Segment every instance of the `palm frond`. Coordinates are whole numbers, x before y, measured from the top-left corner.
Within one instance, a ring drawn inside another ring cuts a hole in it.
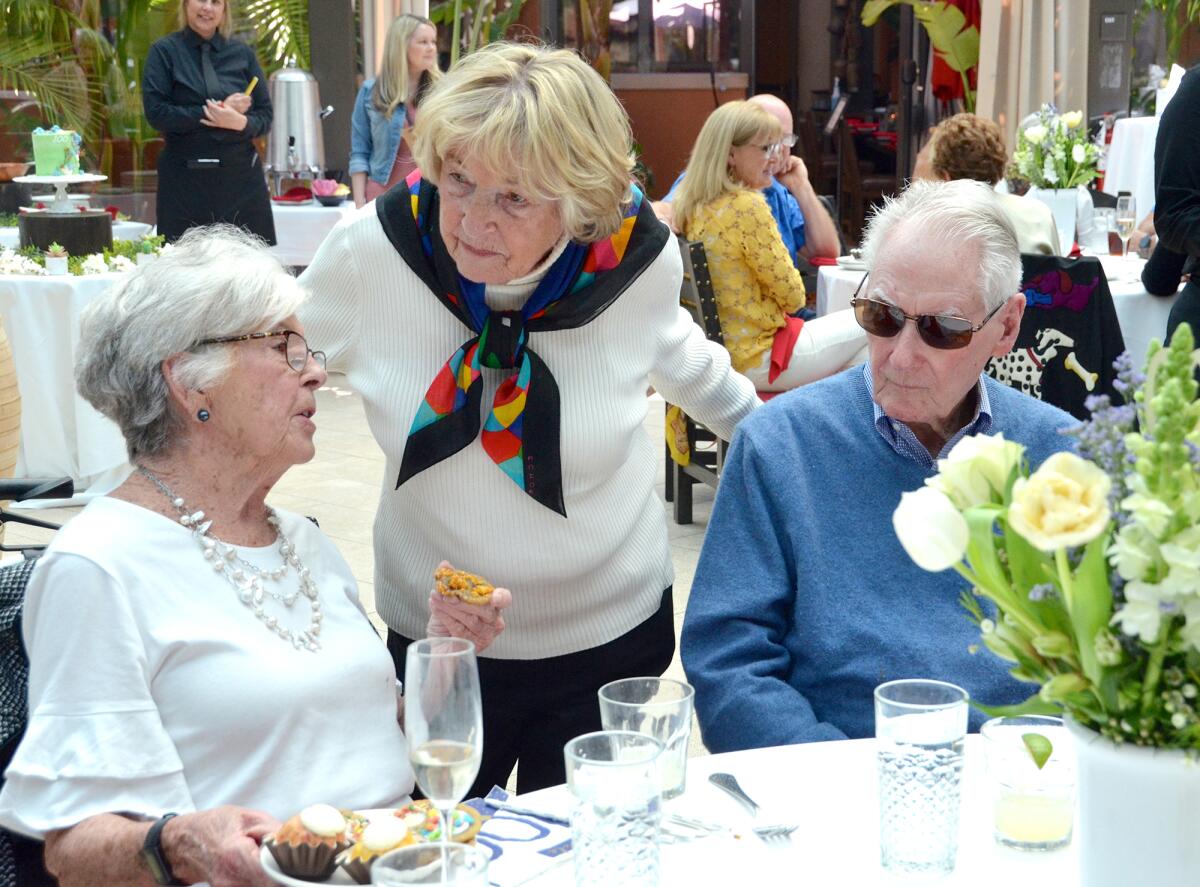
[[[308,0],[243,0],[239,14],[254,27],[259,44],[261,57],[266,61],[265,69],[269,72],[282,66],[288,59],[294,59],[298,66],[306,69],[310,67],[310,51],[308,9]]]
[[[29,35],[22,38],[0,42],[0,88],[17,90],[35,97],[41,106],[44,117],[88,135],[93,135],[99,122],[91,112],[91,101],[94,97],[94,87],[80,67],[71,59],[74,50],[70,44],[48,45],[44,37]]]

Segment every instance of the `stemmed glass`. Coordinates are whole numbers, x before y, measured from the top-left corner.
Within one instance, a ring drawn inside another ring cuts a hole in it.
[[[1136,201],[1134,197],[1130,195],[1118,196],[1116,207],[1115,222],[1117,232],[1121,238],[1121,255],[1123,259],[1127,257],[1129,239],[1137,225]]]
[[[433,806],[439,811],[443,845],[452,841],[455,808],[468,792],[478,773],[483,742],[483,730],[480,687],[474,643],[462,638],[427,638],[411,644],[407,650],[405,681],[406,685],[405,720],[410,758],[416,781]]]

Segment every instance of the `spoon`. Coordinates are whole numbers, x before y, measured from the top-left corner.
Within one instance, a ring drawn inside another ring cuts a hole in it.
[[[732,774],[724,773],[714,773],[709,776],[710,782],[727,793],[744,806],[752,816],[757,815],[758,806],[745,792]]]

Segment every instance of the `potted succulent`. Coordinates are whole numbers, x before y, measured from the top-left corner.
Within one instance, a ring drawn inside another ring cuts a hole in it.
[[[68,261],[68,253],[62,245],[56,242],[52,242],[45,252],[45,274],[57,276],[69,274]]]
[[[138,246],[135,254],[137,265],[149,264],[157,258],[158,248],[154,242],[154,238],[147,237],[142,239]]]

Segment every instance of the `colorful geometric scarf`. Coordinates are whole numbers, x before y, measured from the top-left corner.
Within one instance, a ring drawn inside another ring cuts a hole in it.
[[[591,321],[611,305],[660,253],[669,234],[636,187],[620,228],[611,238],[592,244],[569,243],[519,311],[492,311],[486,306],[484,285],[461,277],[440,236],[437,188],[414,173],[404,187],[396,187],[375,201],[379,219],[394,248],[448,310],[476,334],[461,345],[435,376],[411,425],[396,486],[458,452],[479,436],[482,367],[514,370],[501,384],[482,428],[481,443],[491,459],[518,486],[537,501],[565,517],[559,448],[559,389],[550,370],[529,345],[529,333],[577,328]]]

